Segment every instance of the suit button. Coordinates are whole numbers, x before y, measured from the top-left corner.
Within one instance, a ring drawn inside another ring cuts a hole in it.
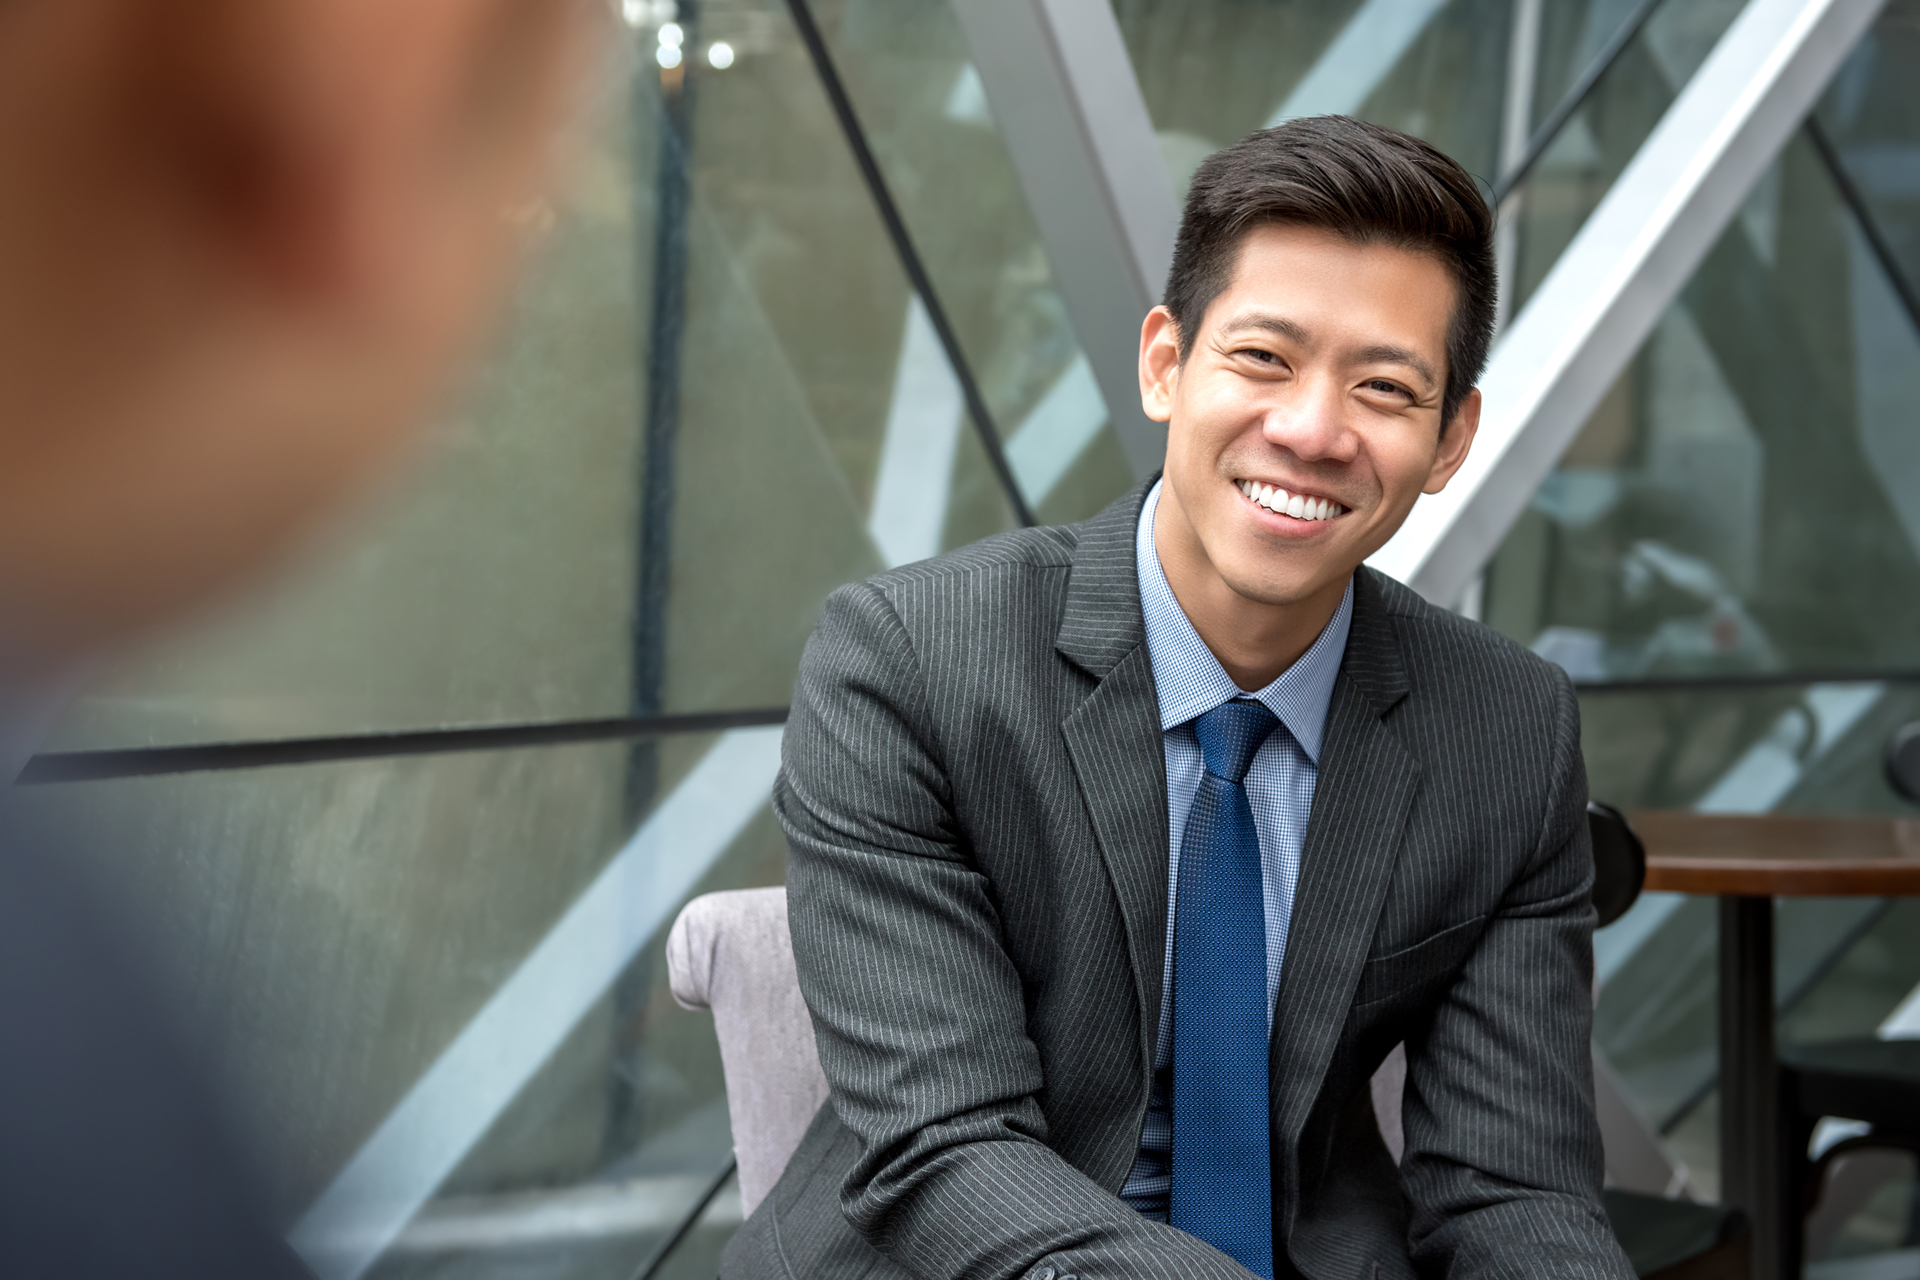
[[[1031,1280],[1055,1280],[1058,1274],[1055,1268],[1049,1264],[1044,1264],[1031,1275]]]

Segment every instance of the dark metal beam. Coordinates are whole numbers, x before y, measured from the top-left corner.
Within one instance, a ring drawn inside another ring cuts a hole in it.
[[[651,1280],[660,1267],[697,1222],[713,1199],[735,1173],[738,1161],[730,1156],[726,1163],[669,1233],[649,1254],[632,1275],[632,1280]]]
[[[82,750],[40,753],[30,760],[17,781],[24,783],[56,783],[464,752],[525,749],[689,733],[706,733],[784,723],[789,713],[786,706],[646,717],[629,717],[256,741],[195,744],[140,748]]]
[[[1804,125],[1805,131],[1831,176],[1917,332],[1920,332],[1920,298],[1883,234],[1871,209],[1816,115],[1809,114]]]
[[[1530,137],[1520,157],[1492,186],[1491,204],[1497,209],[1530,172],[1598,83],[1660,5],[1663,0],[1641,0],[1562,97],[1540,126]]]
[[[807,0],[788,0],[789,9],[872,199],[912,288],[920,299],[959,384],[978,439],[1014,513],[1022,526],[1032,526],[1036,521],[1006,459],[1002,444],[979,386],[877,162]]]

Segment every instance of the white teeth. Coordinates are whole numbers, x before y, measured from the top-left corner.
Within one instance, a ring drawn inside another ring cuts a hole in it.
[[[1324,521],[1344,513],[1346,509],[1329,499],[1308,498],[1303,495],[1291,494],[1285,489],[1252,480],[1236,480],[1235,485],[1248,499],[1272,511],[1307,521]]]

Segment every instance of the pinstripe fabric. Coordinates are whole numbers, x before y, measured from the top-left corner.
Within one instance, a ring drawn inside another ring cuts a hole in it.
[[[1136,1151],[1150,1084],[1167,923],[1168,785],[1132,550],[1144,486],[1082,526],[1019,531],[834,592],[801,666],[774,804],[790,843],[789,895],[796,959],[832,1094],[780,1182],[727,1250],[724,1277],[1038,1277],[1045,1266],[1087,1280],[1245,1280],[1245,1271],[1202,1243],[1133,1212],[1116,1196]],[[1269,1048],[1277,1273],[1334,1276],[1631,1276],[1599,1210],[1600,1152],[1588,1071],[1591,878],[1575,700],[1559,670],[1363,569],[1356,576],[1348,647],[1330,705]],[[1397,1173],[1374,1129],[1367,1080],[1389,1048],[1407,1042],[1406,1163]]]
[[[1318,773],[1317,763],[1330,701],[1350,630],[1353,590],[1351,582],[1327,627],[1299,659],[1255,696],[1289,731],[1271,736],[1258,752],[1244,782],[1260,842],[1265,922],[1266,992],[1269,1026],[1279,984],[1302,847]],[[1242,693],[1188,621],[1165,577],[1154,542],[1153,525],[1161,485],[1156,483],[1147,493],[1137,525],[1135,555],[1145,636],[1155,681],[1169,793],[1169,904],[1177,902],[1182,838],[1204,769],[1193,720]],[[1138,1155],[1120,1194],[1136,1210],[1164,1222],[1168,1218],[1171,1177],[1172,1124],[1168,1090],[1172,1043],[1170,1005],[1163,1003],[1158,1024],[1154,1079]],[[1171,982],[1174,929],[1168,927],[1163,972]]]

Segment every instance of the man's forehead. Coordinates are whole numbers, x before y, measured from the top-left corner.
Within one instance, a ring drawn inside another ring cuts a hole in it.
[[[1442,331],[1457,301],[1458,283],[1445,264],[1430,252],[1377,239],[1356,239],[1320,228],[1282,223],[1265,223],[1246,230],[1235,250],[1230,272],[1215,302],[1225,304],[1224,310],[1260,309],[1289,318],[1332,295],[1349,310],[1380,310],[1379,318],[1399,331],[1395,337],[1410,337],[1424,319],[1440,319]]]

